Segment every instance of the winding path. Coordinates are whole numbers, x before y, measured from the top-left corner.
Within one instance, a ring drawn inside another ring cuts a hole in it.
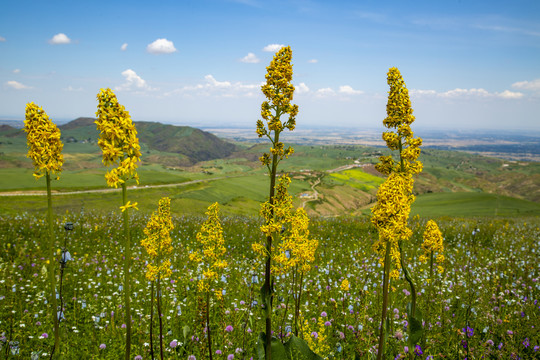
[[[176,187],[180,186],[184,186],[197,183],[212,181],[218,180],[231,177],[230,175],[225,177],[219,177],[208,179],[191,180],[186,182],[169,184],[150,185],[138,186],[133,186],[127,187],[131,190],[136,190],[154,188]],[[102,193],[117,192],[121,191],[121,188],[116,188],[112,189],[102,189],[80,190],[76,191],[56,192],[51,193],[53,196],[66,195],[72,195],[90,193]],[[46,191],[24,190],[26,191],[0,192],[0,196],[46,196]]]

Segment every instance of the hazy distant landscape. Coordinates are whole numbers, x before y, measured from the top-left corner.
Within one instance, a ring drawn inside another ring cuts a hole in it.
[[[257,159],[268,146],[257,138],[254,129],[207,128],[203,131],[194,128],[149,122],[135,122],[140,137],[143,153],[140,171],[140,184],[133,193],[143,208],[151,209],[155,198],[166,195],[173,197],[172,208],[181,213],[201,214],[213,200],[223,204],[224,211],[233,214],[256,215],[267,190],[266,172]],[[442,131],[417,131],[424,141],[421,159],[425,167],[415,183],[415,193],[419,195],[412,212],[442,216],[515,216],[540,214],[540,137],[515,133],[470,133]],[[319,129],[299,130],[284,134],[285,142],[294,144],[295,152],[284,164],[283,170],[293,177],[291,189],[296,206],[303,206],[311,216],[368,215],[374,202],[377,187],[385,179],[373,167],[380,155],[387,154],[378,130]],[[116,208],[116,195],[106,188],[100,150],[96,143],[98,134],[92,118],[80,118],[60,126],[64,143],[65,169],[53,187],[58,196],[57,205],[63,210],[92,209],[99,201],[101,210]],[[0,210],[9,213],[38,210],[46,205],[39,196],[30,196],[32,191],[43,193],[43,186],[31,176],[32,164],[26,157],[26,137],[21,130],[22,122],[4,121],[0,128],[0,192]],[[96,198],[94,191],[106,191]],[[13,195],[19,195],[14,203]]]

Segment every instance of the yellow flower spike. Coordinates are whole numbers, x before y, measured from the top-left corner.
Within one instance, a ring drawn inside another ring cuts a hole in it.
[[[340,287],[341,290],[344,291],[349,291],[350,287],[349,281],[346,279],[344,279],[341,284]]]
[[[214,283],[218,278],[220,272],[228,266],[227,262],[223,258],[226,252],[224,245],[223,231],[219,217],[219,204],[215,203],[210,205],[206,213],[207,219],[202,225],[196,236],[197,239],[202,246],[202,250],[198,251],[193,251],[189,256],[190,261],[194,262],[200,265],[201,277],[199,281],[198,288],[201,292],[203,289],[206,293],[210,289],[210,285]]]
[[[59,173],[62,171],[63,159],[61,152],[63,148],[63,144],[60,139],[60,131],[56,125],[51,121],[43,109],[32,102],[26,105],[26,112],[24,124],[24,130],[27,134],[27,144],[29,148],[27,155],[32,161],[35,169],[33,175],[37,180],[48,173]]]
[[[410,239],[412,232],[408,225],[408,221],[412,203],[416,200],[412,193],[413,187],[413,180],[412,175],[422,171],[422,165],[417,159],[420,154],[420,146],[423,141],[419,138],[414,138],[410,126],[414,120],[413,112],[407,89],[398,68],[390,68],[386,78],[390,89],[386,108],[387,115],[382,124],[391,131],[384,131],[382,137],[391,151],[398,151],[398,156],[395,160],[392,155],[380,157],[380,162],[375,166],[378,171],[388,176],[384,183],[379,186],[377,193],[377,203],[372,209],[372,223],[378,230],[379,238],[373,245],[373,249],[378,253],[380,265],[384,265],[383,293],[387,294],[389,278],[398,279],[402,258],[400,247],[401,241]],[[414,285],[406,269],[404,269],[406,279],[411,287],[413,295],[412,316],[414,316],[416,302]],[[383,336],[381,331],[378,348],[378,360],[384,353],[384,345]],[[387,297],[384,295],[382,316],[383,320],[387,310]]]
[[[150,257],[146,275],[147,279],[152,280],[169,276],[172,274],[170,260],[165,257],[173,252],[170,233],[174,228],[171,217],[170,210],[170,198],[164,197],[159,200],[157,212],[153,212],[143,232],[147,236],[141,241],[141,245]]]
[[[109,89],[101,89],[100,93],[96,96],[99,102],[96,114],[97,119],[95,122],[100,133],[98,143],[103,153],[103,164],[107,166],[114,165],[119,166],[106,173],[106,178],[108,186],[117,188],[119,185],[130,179],[134,179],[138,181],[138,176],[136,171],[141,155],[139,141],[137,137],[137,132],[133,124],[130,116],[123,106],[119,104],[115,94]]]

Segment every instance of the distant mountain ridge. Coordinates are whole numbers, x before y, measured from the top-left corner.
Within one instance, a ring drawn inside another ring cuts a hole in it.
[[[151,149],[163,152],[174,153],[183,155],[193,164],[202,161],[225,158],[238,149],[235,145],[212,134],[205,131],[187,126],[178,126],[144,121],[134,123],[138,133],[139,141]],[[59,126],[63,138],[72,141],[93,140],[97,140],[99,133],[96,127],[95,118],[84,117],[80,117],[65,124]],[[25,132],[7,125],[0,126],[0,133],[9,136],[25,136]]]

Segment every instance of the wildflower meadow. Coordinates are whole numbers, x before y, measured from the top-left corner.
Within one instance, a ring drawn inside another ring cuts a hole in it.
[[[122,190],[116,211],[107,212],[94,209],[57,213],[51,192],[56,178],[61,178],[63,160],[60,132],[41,108],[31,102],[26,109],[25,131],[37,181],[44,176],[47,190],[47,212],[0,215],[0,358],[43,359],[239,359],[308,359],[540,359],[540,223],[537,218],[430,218],[410,217],[415,176],[422,172],[421,139],[414,136],[414,116],[406,85],[397,67],[387,73],[389,93],[383,138],[392,154],[381,157],[376,169],[387,177],[378,189],[371,217],[308,217],[303,208],[295,209],[288,189],[293,180],[280,168],[295,152],[283,143],[288,131],[294,131],[299,107],[293,103],[292,48],[282,47],[268,67],[262,91],[266,98],[254,130],[268,145],[268,151],[260,155],[261,166],[268,169],[268,198],[261,205],[259,217],[221,215],[219,203],[210,204],[206,213],[191,217],[171,212],[172,197],[155,198],[155,208],[143,209],[129,200],[128,183],[138,184],[137,168],[141,155],[137,132],[129,114],[109,88],[98,93],[97,129],[106,172],[102,183]]]

